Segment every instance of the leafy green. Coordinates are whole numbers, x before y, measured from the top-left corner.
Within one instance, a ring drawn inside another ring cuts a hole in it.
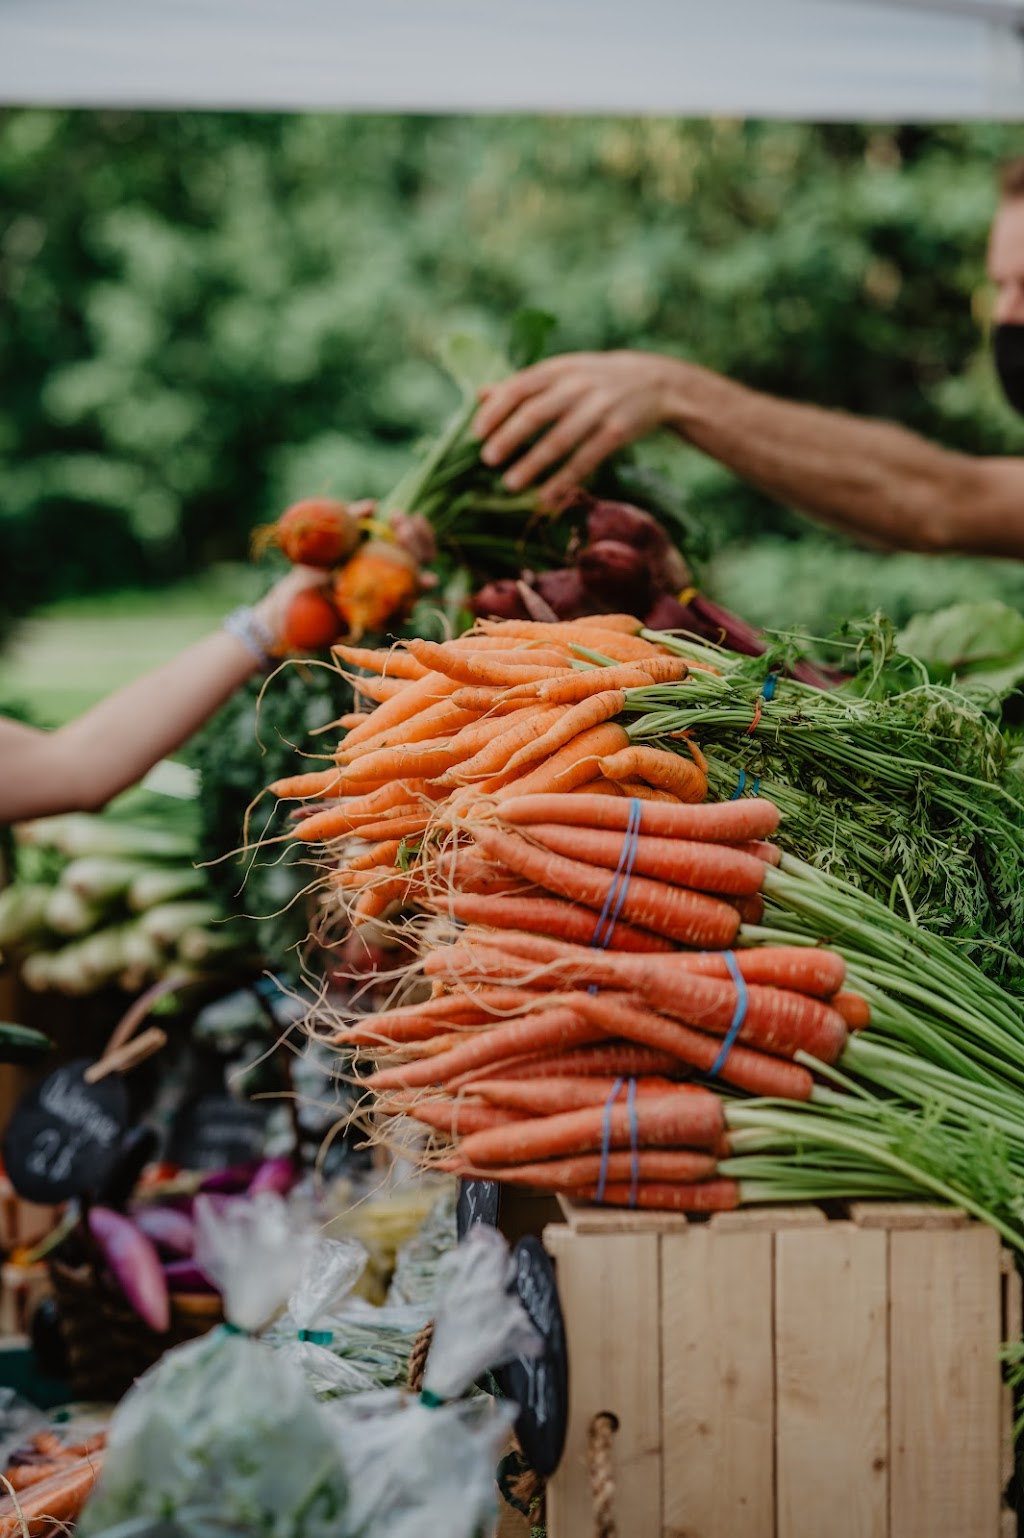
[[[969,693],[1001,699],[1024,684],[1024,615],[995,599],[982,602],[957,604],[934,613],[915,616],[895,637],[899,650],[924,662],[932,679]]]

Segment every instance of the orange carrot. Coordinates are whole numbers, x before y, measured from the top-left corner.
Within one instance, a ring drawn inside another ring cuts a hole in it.
[[[573,1157],[523,1164],[493,1167],[486,1170],[486,1176],[503,1184],[523,1185],[537,1190],[573,1192],[585,1187],[595,1187],[601,1175],[602,1159],[600,1154],[584,1154]],[[709,1180],[717,1171],[717,1158],[712,1154],[678,1149],[639,1149],[636,1155],[636,1172],[640,1181],[646,1184],[657,1182],[680,1184]],[[634,1173],[634,1156],[632,1150],[617,1150],[609,1153],[604,1161],[606,1180],[614,1186],[624,1183],[628,1192]],[[455,1174],[472,1177],[474,1170],[464,1164],[459,1151],[441,1165]]]
[[[514,779],[497,793],[496,799],[567,791],[593,777],[596,761],[628,741],[625,731],[619,724],[609,721],[593,727],[581,733],[530,772]]]
[[[625,1090],[619,1078],[595,1076],[581,1078],[547,1075],[537,1079],[518,1079],[484,1078],[473,1081],[472,1094],[494,1105],[536,1116],[550,1115],[594,1105],[604,1105],[618,1083]],[[678,1086],[666,1079],[646,1076],[636,1080],[636,1093],[662,1095],[673,1092]]]
[[[603,1191],[602,1205],[627,1207],[634,1204],[637,1208],[700,1213],[736,1210],[740,1203],[740,1188],[736,1181],[724,1178],[688,1184],[642,1183],[634,1197],[631,1186],[625,1183],[609,1183]],[[599,1198],[596,1184],[589,1188],[582,1188],[573,1194],[595,1202]]]
[[[430,820],[430,812],[415,804],[396,808],[384,815],[377,822],[360,824],[357,830],[359,837],[369,840],[377,840],[412,837],[425,832]],[[319,836],[324,842],[329,835],[323,835]]]
[[[706,776],[689,757],[644,746],[632,745],[613,755],[602,758],[599,764],[600,772],[611,780],[619,781],[632,778],[640,778],[657,788],[671,791],[685,802],[700,802],[706,797],[708,787]]]
[[[721,949],[733,944],[741,922],[735,909],[718,899],[635,875],[622,889],[618,914],[627,922],[685,944],[705,948]],[[485,853],[548,890],[601,911],[615,882],[613,872],[547,852],[518,835],[505,833],[491,826],[474,825],[474,838]]]
[[[763,838],[777,831],[780,818],[778,808],[765,798],[747,798],[741,800],[686,806],[644,805],[641,816],[641,831],[647,834],[734,843],[753,838]],[[631,815],[629,807],[622,802],[603,797],[595,797],[592,804],[586,796],[569,797],[536,794],[504,800],[500,808],[503,821],[520,824],[538,822],[559,823],[625,830]]]
[[[375,869],[382,866],[393,866],[401,848],[402,841],[398,839],[375,843],[363,853],[348,857],[342,871],[332,873],[331,880],[335,879],[346,871],[353,872]]]
[[[585,967],[574,960],[539,964],[511,953],[504,934],[501,949],[474,942],[438,948],[424,959],[425,974],[447,980],[499,981],[534,988],[577,988],[584,984],[638,993],[649,1008],[701,1030],[722,1037],[730,1028],[738,1003],[736,984],[692,973],[676,956],[589,952]],[[846,1044],[847,1030],[839,1014],[823,1002],[794,991],[754,984],[746,985],[746,1010],[737,1040],[774,1056],[791,1057],[800,1050],[829,1063],[836,1061]],[[585,1000],[605,995],[563,995],[563,1003],[575,1002],[582,1012]],[[646,1034],[642,1039],[656,1047],[665,1045]],[[566,946],[567,951],[583,948]]]
[[[455,1100],[420,1100],[406,1110],[405,1114],[427,1126],[450,1137],[462,1137],[478,1132],[508,1125],[524,1119],[523,1113],[494,1106],[474,1106]]]
[[[394,904],[405,904],[413,900],[422,889],[420,880],[415,876],[399,872],[364,888],[352,909],[352,924],[357,927],[371,919],[379,917]]]
[[[674,1052],[682,1062],[707,1074],[715,1069],[721,1058],[722,1041],[643,1007],[642,1001],[628,995],[605,992],[576,999],[576,1008],[595,1022],[602,1023],[611,1035],[624,1037],[656,1049]],[[803,1101],[809,1100],[813,1090],[813,1078],[805,1067],[737,1043],[729,1050],[716,1073],[723,1081],[756,1095]]]
[[[336,766],[327,770],[296,775],[279,779],[271,783],[268,787],[269,792],[279,799],[318,798],[340,794],[344,776]]]
[[[335,1033],[329,1040],[333,1045],[344,1046],[361,1032],[372,1030],[384,1038],[397,1041],[414,1040],[421,1022],[430,1026],[422,1032],[426,1037],[451,1024],[499,1019],[511,1013],[521,1012],[534,1001],[525,999],[521,989],[499,987],[477,989],[470,993],[449,993],[419,1002],[379,1011]]]
[[[419,809],[420,799],[427,800],[426,782],[413,779],[406,779],[383,786],[362,796],[349,798],[302,821],[293,831],[292,836],[307,841],[322,841],[348,834],[371,837],[363,831],[372,821],[409,808]]]
[[[597,920],[593,910],[579,907],[562,899],[512,895],[484,895],[460,890],[449,895],[434,899],[431,905],[466,923],[504,930],[530,931],[588,945],[594,938]],[[647,952],[668,952],[674,949],[673,941],[620,922],[615,923],[613,938],[615,948],[624,951]],[[491,936],[492,943],[501,945],[500,934]]]
[[[336,642],[331,648],[332,654],[339,657],[348,664],[382,676],[413,681],[422,678],[429,670],[398,646],[383,648],[364,648]]]
[[[457,851],[441,854],[436,862],[439,876],[454,893],[469,895],[514,895],[533,889],[532,884],[499,863],[489,860],[473,847],[460,847]]]
[[[559,678],[540,681],[533,687],[537,699],[565,704],[581,701],[593,694],[619,688],[626,690],[648,687],[656,683],[678,682],[684,679],[688,670],[685,662],[681,659],[653,654],[649,657],[607,666],[597,666],[585,671],[574,671]],[[509,690],[509,696],[523,692],[530,686],[521,685],[514,690]]]
[[[478,718],[478,713],[454,705],[451,698],[444,698],[422,710],[413,718],[364,737],[349,749],[350,738],[343,739],[335,754],[336,763],[345,764],[371,751],[386,747],[408,745],[455,732]]]
[[[413,639],[406,643],[410,653],[425,665],[460,684],[483,685],[513,685],[561,675],[561,669],[526,663],[519,665],[489,660],[488,652],[471,653],[462,651],[449,644]]]
[[[473,632],[497,634],[501,633],[523,637],[547,634],[572,636],[580,627],[597,628],[637,636],[642,628],[642,622],[632,615],[617,613],[585,615],[574,621],[544,622],[494,619],[477,621]]]
[[[412,1088],[446,1082],[452,1076],[514,1054],[523,1055],[545,1048],[562,1048],[600,1038],[600,1028],[584,1021],[575,1011],[556,1005],[511,1020],[475,1035],[443,1054],[429,1057],[424,1061],[381,1070],[366,1079],[366,1086],[371,1089]]]
[[[738,949],[733,955],[734,965],[746,982],[793,990],[827,1000],[843,985],[846,969],[844,959],[830,948],[814,946],[765,946]],[[500,944],[510,953],[538,963],[553,961],[575,962],[580,975],[587,975],[595,965],[594,951],[579,944],[568,944],[553,935],[552,931],[539,935],[510,930],[502,935],[500,942],[481,931],[467,930],[462,937],[466,941],[480,940],[484,944]],[[672,965],[702,976],[728,980],[733,974],[724,956],[717,952],[675,951]],[[627,948],[616,945],[603,952],[613,966],[616,953]]]
[[[632,1109],[623,1100],[609,1107],[596,1106],[547,1117],[538,1117],[467,1137],[461,1142],[461,1156],[468,1166],[479,1167],[525,1163],[566,1154],[577,1154],[601,1150],[606,1137],[609,1148],[630,1148],[635,1138],[640,1147],[714,1148],[725,1130],[722,1103],[714,1092],[681,1085],[663,1096],[638,1096]]]
[[[737,843],[732,846],[743,852],[750,854],[761,859],[767,864],[776,867],[780,864],[782,852],[779,847],[765,840],[758,840],[754,839]]]
[[[33,1487],[17,1500],[20,1513],[9,1494],[0,1501],[0,1538],[18,1538],[27,1533],[30,1538],[41,1538],[60,1525],[74,1523],[102,1470],[105,1453],[100,1450],[66,1467],[62,1467],[48,1479]]]
[[[510,759],[526,748],[528,758],[532,756],[529,751],[531,745],[548,734],[548,729],[565,714],[559,707],[542,708],[531,704],[525,704],[513,714],[499,717],[504,729],[496,733],[472,756],[456,765],[439,778],[440,784],[467,784],[504,772],[509,778],[516,770]]]
[[[556,708],[549,717],[550,723],[546,729],[540,729],[540,718],[535,718],[534,729],[524,734],[523,743],[506,759],[505,766],[511,772],[539,759],[548,757],[588,729],[599,725],[620,713],[625,703],[625,692],[621,689],[609,689],[592,695],[587,699],[568,709]]]
[[[727,900],[732,902],[740,916],[742,924],[756,926],[762,923],[765,912],[765,905],[764,898],[758,893],[746,895],[713,894],[725,896]]]
[[[630,843],[631,867],[634,873],[701,891],[726,896],[747,895],[759,892],[765,873],[764,862],[752,856],[736,852],[732,847],[718,843],[642,834]],[[552,823],[536,823],[529,826],[529,837],[555,853],[613,870],[619,867],[624,851],[623,835],[616,831],[587,829]]]
[[[656,802],[674,804],[681,804],[683,798],[670,791],[653,787],[641,780],[628,779],[623,781],[607,780],[603,783],[613,788],[621,795],[634,798],[642,802]]]
[[[508,721],[502,717],[470,721],[453,735],[431,739],[408,746],[400,744],[367,752],[354,759],[347,771],[347,783],[357,785],[363,780],[412,774],[428,778],[436,778],[476,753],[488,743],[508,731]]]
[[[538,1077],[550,1074],[558,1076],[585,1076],[638,1077],[648,1075],[679,1078],[688,1072],[674,1055],[632,1042],[608,1040],[571,1049],[565,1052],[511,1059],[457,1078],[449,1083],[450,1090],[475,1085],[478,1078],[494,1077],[498,1072],[503,1080]]]
[[[854,991],[841,990],[834,993],[829,1000],[830,1005],[841,1017],[850,1030],[864,1029],[870,1025],[871,1017],[871,1007],[867,999]]]
[[[667,655],[664,651],[636,635],[581,621],[551,623],[514,621],[508,622],[483,620],[478,622],[477,629],[486,634],[516,635],[523,639],[543,639],[559,641],[575,649],[580,647],[607,657],[614,662],[625,662],[641,658]],[[503,625],[501,632],[496,631],[493,626]]]
[[[378,703],[386,702],[403,693],[408,688],[408,681],[400,678],[382,677],[374,675],[363,675],[346,673],[342,674],[355,693]]]
[[[366,725],[353,728],[344,740],[344,748],[348,753],[359,742],[367,737],[398,725],[415,717],[423,710],[437,701],[452,694],[457,686],[455,682],[444,674],[432,672],[417,681],[367,716]]]

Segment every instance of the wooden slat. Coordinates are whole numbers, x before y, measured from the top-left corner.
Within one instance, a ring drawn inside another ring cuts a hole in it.
[[[997,1366],[1001,1327],[999,1238],[994,1231],[977,1223],[967,1228],[945,1232],[892,1231],[890,1235],[891,1481],[891,1527],[897,1538],[987,1538],[1000,1528],[1000,1378]]]
[[[776,1444],[777,1538],[888,1538],[886,1303],[886,1233],[862,1230],[846,1222],[832,1222],[822,1228],[782,1231],[775,1238]]]
[[[568,1343],[570,1413],[565,1453],[547,1491],[547,1538],[584,1538],[592,1532],[592,1511],[586,1464],[587,1436],[593,1416],[611,1411],[620,1422],[612,1444],[619,1531],[633,1538],[661,1538],[661,1427],[659,1238],[654,1234],[579,1235],[566,1225],[547,1228],[544,1239],[555,1259]]]
[[[784,1206],[758,1206],[714,1214],[709,1221],[708,1227],[720,1232],[776,1232],[784,1228],[804,1228],[821,1226],[828,1221],[822,1209],[812,1204],[792,1204]]]
[[[904,1230],[911,1229],[933,1230],[965,1227],[971,1220],[964,1210],[935,1203],[903,1203],[876,1201],[857,1201],[848,1204],[849,1217],[860,1227]]]
[[[663,1444],[663,1538],[774,1538],[774,1497],[772,1299],[772,1235],[767,1232],[723,1232],[695,1224],[688,1233],[662,1237]]]
[[[690,1220],[682,1213],[652,1210],[637,1210],[579,1203],[565,1197],[559,1201],[567,1221],[575,1232],[594,1235],[678,1233],[687,1229]]]

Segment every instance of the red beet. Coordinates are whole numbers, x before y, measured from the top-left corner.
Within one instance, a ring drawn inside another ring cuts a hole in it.
[[[645,555],[654,591],[677,593],[686,586],[689,576],[685,563],[673,545],[670,536],[651,514],[630,504],[608,501],[598,501],[593,504],[587,516],[586,525],[591,545],[611,541],[622,542]]]
[[[644,553],[619,540],[604,539],[592,543],[578,554],[577,565],[585,590],[599,598],[602,604],[619,612],[644,613],[651,603],[653,590],[651,567]]]
[[[554,612],[560,620],[571,620],[595,611],[593,597],[587,593],[580,571],[576,568],[565,568],[539,574],[532,585]]]
[[[527,616],[515,579],[498,579],[487,584],[469,599],[468,608],[477,618],[525,619]]]

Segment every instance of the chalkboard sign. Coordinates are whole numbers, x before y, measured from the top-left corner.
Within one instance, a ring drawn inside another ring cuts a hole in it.
[[[268,1112],[263,1105],[237,1100],[226,1094],[212,1094],[201,1097],[183,1109],[174,1127],[168,1152],[171,1159],[184,1168],[196,1170],[212,1170],[260,1159],[263,1153]]]
[[[80,1059],[58,1068],[30,1090],[12,1115],[3,1142],[3,1161],[13,1188],[23,1199],[50,1206],[103,1185],[119,1156],[128,1119],[128,1095],[121,1077],[111,1073],[92,1085],[83,1077],[92,1060]]]
[[[456,1227],[457,1237],[460,1242],[472,1226],[480,1222],[493,1228],[497,1225],[499,1209],[500,1186],[497,1182],[481,1179],[459,1180],[456,1207]]]
[[[515,1287],[521,1302],[544,1342],[542,1354],[532,1358],[521,1358],[497,1370],[495,1376],[502,1394],[520,1406],[515,1432],[525,1458],[538,1475],[547,1479],[557,1468],[564,1448],[568,1413],[568,1368],[564,1325],[552,1263],[538,1238],[529,1235],[519,1240],[512,1253],[516,1263]]]

